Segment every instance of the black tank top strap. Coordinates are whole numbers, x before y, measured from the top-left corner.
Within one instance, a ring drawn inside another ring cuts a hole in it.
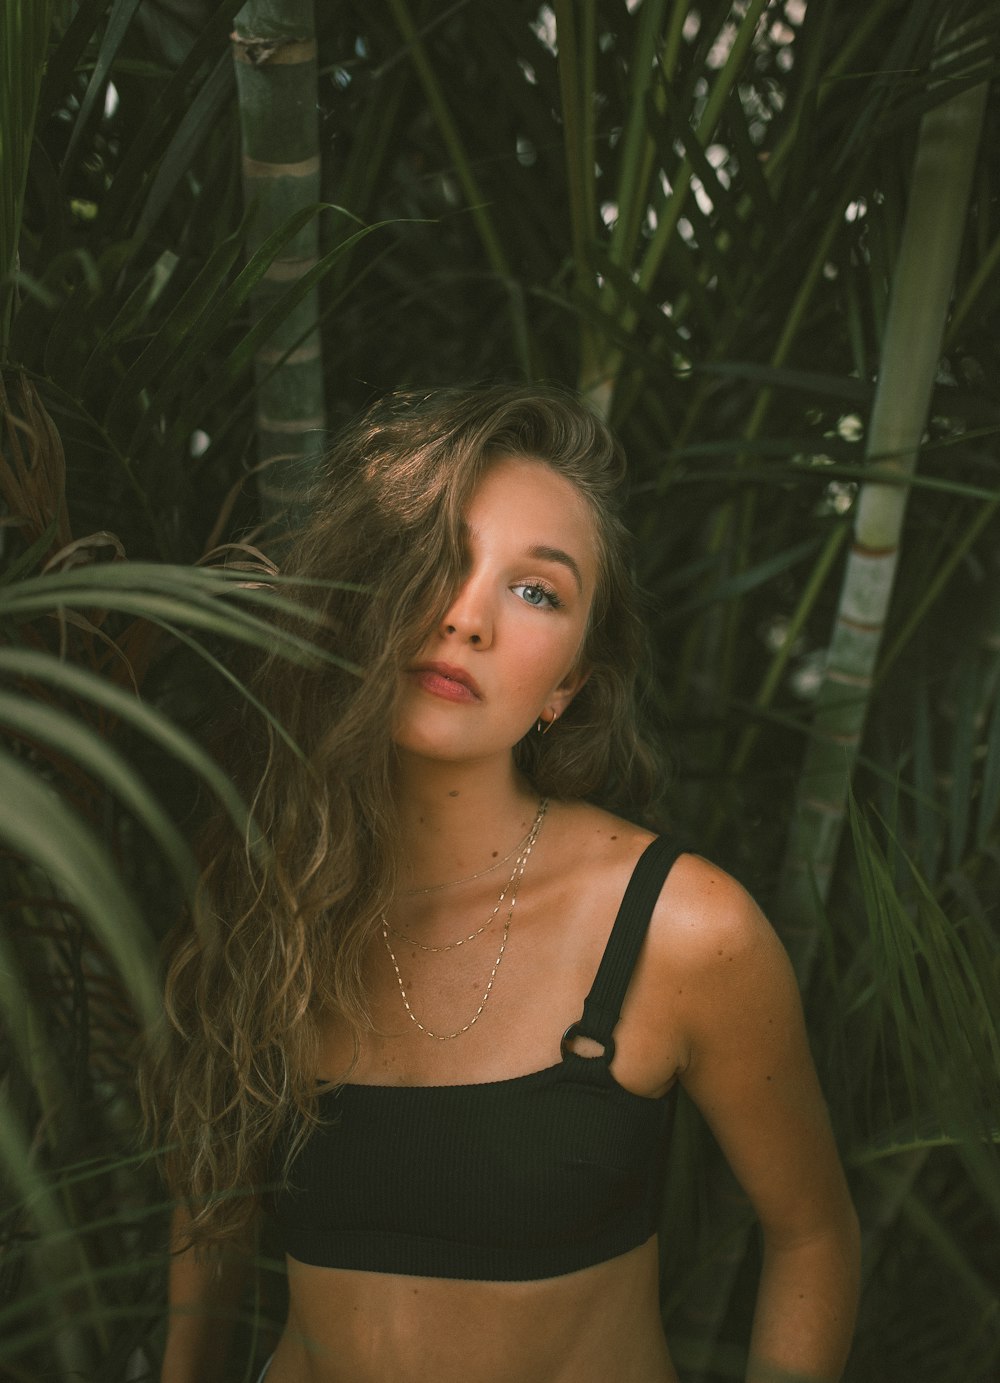
[[[614,1055],[613,1030],[618,1021],[625,996],[652,913],[664,883],[676,859],[684,850],[685,846],[661,835],[649,844],[638,860],[626,889],[593,984],[584,1004],[583,1015],[564,1034],[562,1048],[564,1056],[573,1050],[567,1045],[574,1037],[584,1036],[602,1044],[604,1051],[599,1061],[609,1065]]]

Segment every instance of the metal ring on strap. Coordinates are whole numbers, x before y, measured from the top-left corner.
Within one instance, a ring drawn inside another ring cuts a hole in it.
[[[580,1031],[580,1022],[576,1021],[569,1026],[562,1035],[560,1046],[560,1053],[563,1059],[570,1055],[581,1056],[582,1054],[576,1052],[568,1045],[578,1036],[587,1036],[589,1040],[599,1043],[600,1039],[592,1038]],[[591,1057],[581,1057],[585,1060],[604,1060],[609,1066],[615,1055],[615,1045],[613,1036],[609,1036],[607,1042],[602,1044],[604,1049],[599,1056]]]

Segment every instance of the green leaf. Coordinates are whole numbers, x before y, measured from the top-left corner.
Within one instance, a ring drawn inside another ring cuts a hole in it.
[[[78,146],[90,121],[97,101],[103,97],[107,81],[116,56],[142,0],[114,0],[90,79],[75,119],[65,157],[65,168],[71,167]]]
[[[0,768],[6,789],[0,797],[0,836],[9,847],[36,863],[79,909],[119,970],[144,1024],[155,1023],[160,1010],[159,989],[151,937],[136,907],[122,885],[116,865],[95,834],[38,778],[10,755],[0,749]]]
[[[40,743],[75,762],[108,786],[144,825],[171,863],[180,880],[189,892],[193,891],[197,874],[194,856],[176,828],[147,786],[121,756],[75,716],[38,703],[23,695],[0,690],[0,722],[32,742]]]

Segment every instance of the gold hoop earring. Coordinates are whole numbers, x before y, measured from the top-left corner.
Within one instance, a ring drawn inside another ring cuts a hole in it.
[[[558,718],[558,713],[555,713],[550,720],[544,721],[540,717],[536,724],[536,731],[543,735],[549,733]]]

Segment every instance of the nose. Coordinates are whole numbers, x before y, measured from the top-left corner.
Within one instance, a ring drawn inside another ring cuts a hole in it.
[[[470,577],[463,583],[442,619],[439,629],[442,636],[480,648],[489,647],[493,638],[493,616],[487,593],[482,584]]]

